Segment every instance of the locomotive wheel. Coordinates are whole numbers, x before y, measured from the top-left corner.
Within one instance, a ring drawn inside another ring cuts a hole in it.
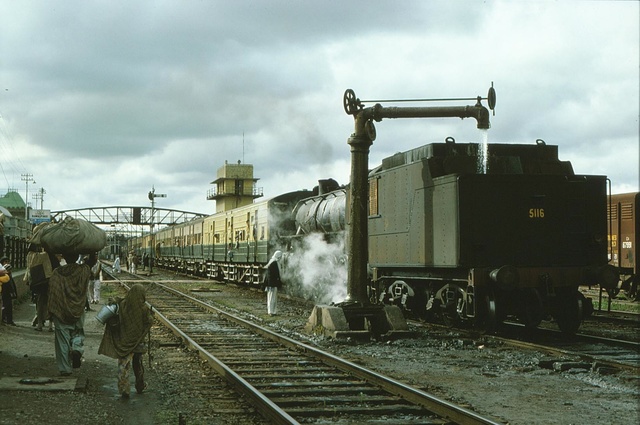
[[[607,288],[606,291],[608,295],[611,299],[615,299],[620,292],[620,288],[616,287],[614,288]]]
[[[628,299],[630,299],[634,301],[640,301],[640,292],[638,288],[640,282],[640,278],[636,275],[629,279],[628,289],[625,291],[625,295],[626,295]]]
[[[543,309],[542,300],[539,293],[536,289],[524,290],[520,311],[517,316],[520,321],[524,324],[526,328],[533,329],[537,328],[543,318]]]
[[[461,304],[465,298],[465,294],[460,288],[455,285],[446,284],[439,292],[439,295],[435,298],[439,302],[440,314],[445,325],[452,327],[462,327],[465,323],[465,318],[461,316],[460,311],[463,311]]]
[[[416,290],[413,304],[416,315],[418,319],[426,321],[433,321],[434,317],[434,310],[437,310],[433,305],[434,301],[432,292],[428,289],[422,288],[423,289]]]
[[[442,322],[443,322],[445,326],[454,328],[457,327],[462,327],[463,323],[461,319],[456,315],[444,310],[442,312]]]
[[[559,328],[563,333],[572,335],[575,334],[580,326],[583,316],[583,298],[580,293],[575,292],[560,297],[557,301],[555,316],[555,318]]]
[[[495,298],[493,294],[489,294],[484,297],[485,311],[485,317],[483,323],[484,330],[488,333],[496,333],[497,329],[499,323],[497,315],[496,304]]]

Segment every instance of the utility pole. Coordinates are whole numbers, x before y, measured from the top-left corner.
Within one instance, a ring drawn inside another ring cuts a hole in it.
[[[35,181],[33,179],[33,175],[29,173],[23,173],[25,174],[21,174],[21,180],[25,182],[26,187],[25,194],[25,220],[28,220],[28,186],[29,182],[33,182],[35,185]]]
[[[46,194],[46,190],[44,188],[40,188],[33,196],[33,200],[34,198],[36,201],[36,208],[37,206],[37,202],[39,199],[40,203],[40,210],[43,210],[43,202],[44,194]]]
[[[155,194],[155,187],[152,186],[152,190],[148,193],[148,197],[151,202],[150,232],[151,252],[149,263],[149,274],[151,274],[153,270],[153,263],[155,260],[155,251],[154,253],[155,245],[155,236],[153,230],[154,224],[154,220],[155,210],[154,212],[155,204],[155,198],[160,197],[164,197],[168,196],[165,194]]]

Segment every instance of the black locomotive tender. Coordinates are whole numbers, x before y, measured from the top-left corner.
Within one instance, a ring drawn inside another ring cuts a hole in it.
[[[558,159],[558,148],[539,140],[534,144],[499,144],[457,143],[449,137],[444,143],[433,143],[388,157],[369,173],[369,295],[371,303],[393,303],[401,306],[407,313],[424,318],[438,317],[452,324],[470,324],[491,330],[508,317],[515,317],[528,327],[537,327],[542,320],[555,320],[562,331],[573,334],[594,307],[578,290],[580,285],[599,285],[608,288],[618,284],[618,274],[607,258],[607,180],[605,176],[575,175],[571,163]],[[257,203],[164,230],[169,236],[156,235],[157,262],[160,266],[251,285],[259,285],[260,269],[275,249],[289,249],[295,241],[311,233],[322,232],[329,241],[343,234],[347,225],[345,221],[346,190],[334,184],[331,190],[311,196],[311,192],[295,192]],[[231,261],[225,253],[232,243],[239,251]],[[486,169],[479,170],[478,162],[488,150]],[[209,229],[228,229],[232,232],[208,235]],[[133,249],[150,245],[133,240],[130,245]],[[277,226],[273,218],[274,208],[278,210]],[[182,242],[176,240],[177,234],[186,235]],[[241,231],[232,226],[247,228]]]
[[[487,173],[477,173],[480,144],[456,144],[452,140],[447,143],[432,144],[392,156],[370,173],[369,259],[373,285],[379,300],[399,302],[420,316],[439,315],[452,322],[473,322],[491,330],[508,316],[515,316],[528,327],[536,327],[543,319],[554,318],[562,331],[572,333],[577,330],[583,317],[592,311],[592,305],[578,292],[578,286],[584,284],[614,285],[617,281],[615,270],[607,265],[606,176],[575,175],[570,162],[558,160],[558,146],[549,146],[539,139],[535,145],[488,144]]]

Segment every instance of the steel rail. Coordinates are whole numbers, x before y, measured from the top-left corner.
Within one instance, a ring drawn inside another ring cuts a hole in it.
[[[342,372],[358,378],[408,402],[444,418],[451,423],[463,425],[499,425],[500,423],[457,405],[448,402],[423,391],[400,382],[308,345],[255,324],[161,283],[155,280],[152,284],[171,294],[186,300],[200,308],[285,347],[315,358],[326,365],[334,367]],[[261,415],[275,424],[298,424],[299,422],[223,362],[218,359],[182,330],[160,311],[147,301],[155,317],[191,348],[196,350],[201,358],[207,361],[211,368],[222,377],[239,393],[247,398]],[[114,279],[120,282],[123,286],[128,287],[118,276],[112,275]],[[150,279],[143,280],[149,285]],[[131,283],[132,279],[125,282]]]
[[[551,345],[546,345],[539,343],[528,341],[523,341],[506,337],[491,335],[490,337],[495,340],[512,346],[543,351],[551,354],[573,356],[591,362],[596,362],[614,368],[627,370],[635,374],[640,374],[640,366],[619,361],[603,358],[597,354],[593,354]],[[563,344],[584,342],[595,343],[600,343],[611,346],[617,346],[635,353],[640,353],[640,343],[636,342],[603,337],[592,335],[578,333],[573,336],[573,340],[569,341],[564,341]],[[539,328],[535,330],[540,334],[544,333],[555,338],[561,338],[563,335],[561,331],[553,329]],[[520,328],[524,329],[524,325],[520,323],[510,322],[506,322],[503,324],[516,328]]]
[[[150,309],[154,317],[179,338],[189,347],[196,350],[200,358],[206,361],[212,369],[227,381],[231,387],[251,401],[254,408],[264,417],[274,424],[281,425],[299,425],[299,422],[294,419],[278,406],[235,372],[201,346],[168,318],[159,310],[147,301],[146,304]],[[166,286],[160,283],[146,279],[136,279],[136,275],[132,275],[134,279],[122,279],[110,270],[105,270],[112,278],[120,283],[126,290],[130,290],[129,283],[142,282],[159,286],[165,290],[187,299],[192,302],[197,301],[196,299]]]
[[[388,392],[438,415],[461,425],[498,425],[499,423],[469,410],[436,397],[423,391],[367,369],[341,358],[267,329],[243,319],[174,289],[161,284],[155,283],[164,289],[230,321],[249,329],[254,332],[273,341],[300,352],[308,353],[326,364],[364,380],[383,389]],[[250,386],[248,383],[208,353],[206,359],[210,357],[216,366],[216,370],[224,376],[228,373],[236,380]],[[199,350],[203,348],[181,331],[177,330],[179,336]],[[262,397],[256,396],[258,400],[262,401]]]
[[[554,355],[563,355],[577,357],[585,361],[594,362],[614,368],[619,369],[628,370],[636,375],[640,373],[640,366],[602,358],[594,355],[559,347],[551,346],[529,341],[525,341],[504,336],[485,334],[484,337],[512,347],[545,352]],[[576,334],[575,337],[587,341],[605,343],[609,343],[633,350],[640,353],[640,343],[614,339],[581,334]],[[537,328],[537,332],[547,332],[554,335],[563,335],[560,331],[551,329]],[[450,327],[435,323],[429,323],[428,326],[449,331]],[[510,322],[504,322],[504,324],[512,327],[525,329],[524,325],[520,323]],[[466,334],[469,338],[476,338],[464,329],[456,328],[456,331]],[[409,322],[416,326],[425,326],[425,323],[412,320]]]
[[[221,376],[238,392],[251,400],[253,406],[267,419],[274,424],[283,425],[300,424],[282,409],[235,372],[211,354],[185,333],[158,310],[154,309],[154,316],[190,347],[196,350],[201,358],[207,361],[210,367],[216,371]]]
[[[615,311],[595,310],[592,315],[586,318],[585,321],[605,322],[620,323],[638,326],[640,323],[640,313],[627,311]]]

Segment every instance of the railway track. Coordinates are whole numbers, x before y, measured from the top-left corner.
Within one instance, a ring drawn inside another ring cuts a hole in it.
[[[640,328],[640,314],[635,312],[595,310],[591,316],[585,319],[587,322],[589,321],[609,323],[618,323],[622,325],[628,326],[632,326],[636,328]]]
[[[272,424],[329,423],[442,424],[493,424],[497,422],[392,379],[366,369],[311,346],[284,336],[156,282],[147,287],[147,301],[153,308],[156,318],[198,353],[237,393],[241,394],[259,414]]]
[[[534,330],[525,330],[521,324],[514,322],[505,322],[502,335],[492,337],[497,341],[514,346],[542,351],[555,356],[577,359],[583,365],[589,363],[595,368],[607,368],[611,370],[624,370],[640,376],[640,342],[638,336],[640,321],[637,314],[621,312],[596,312],[582,324],[585,332],[568,337],[553,327],[540,327]],[[596,330],[587,324],[612,324]],[[625,330],[621,333],[616,332],[616,324]],[[181,282],[172,278],[171,282]],[[411,322],[419,326],[419,322]]]
[[[525,327],[519,324],[509,323],[509,327],[503,335],[494,338],[510,344],[543,351],[551,354],[574,358],[584,363],[590,364],[594,367],[604,367],[627,371],[640,376],[640,342],[583,333],[579,333],[573,336],[568,336],[554,329],[545,329],[541,328],[529,331],[523,331]]]
[[[514,322],[503,322],[497,335],[484,334],[481,338],[495,341],[511,347],[539,351],[547,354],[556,359],[542,361],[540,367],[555,368],[560,371],[570,367],[586,369],[607,373],[614,373],[618,371],[624,371],[636,376],[640,376],[640,344],[635,333],[635,340],[615,338],[592,334],[580,333],[570,337],[555,329],[546,328],[526,329],[524,325]],[[436,329],[452,329],[448,326],[432,323],[426,323],[413,320],[409,322],[418,327],[432,327]],[[456,328],[457,339],[461,333],[471,340],[478,338],[477,331]]]

